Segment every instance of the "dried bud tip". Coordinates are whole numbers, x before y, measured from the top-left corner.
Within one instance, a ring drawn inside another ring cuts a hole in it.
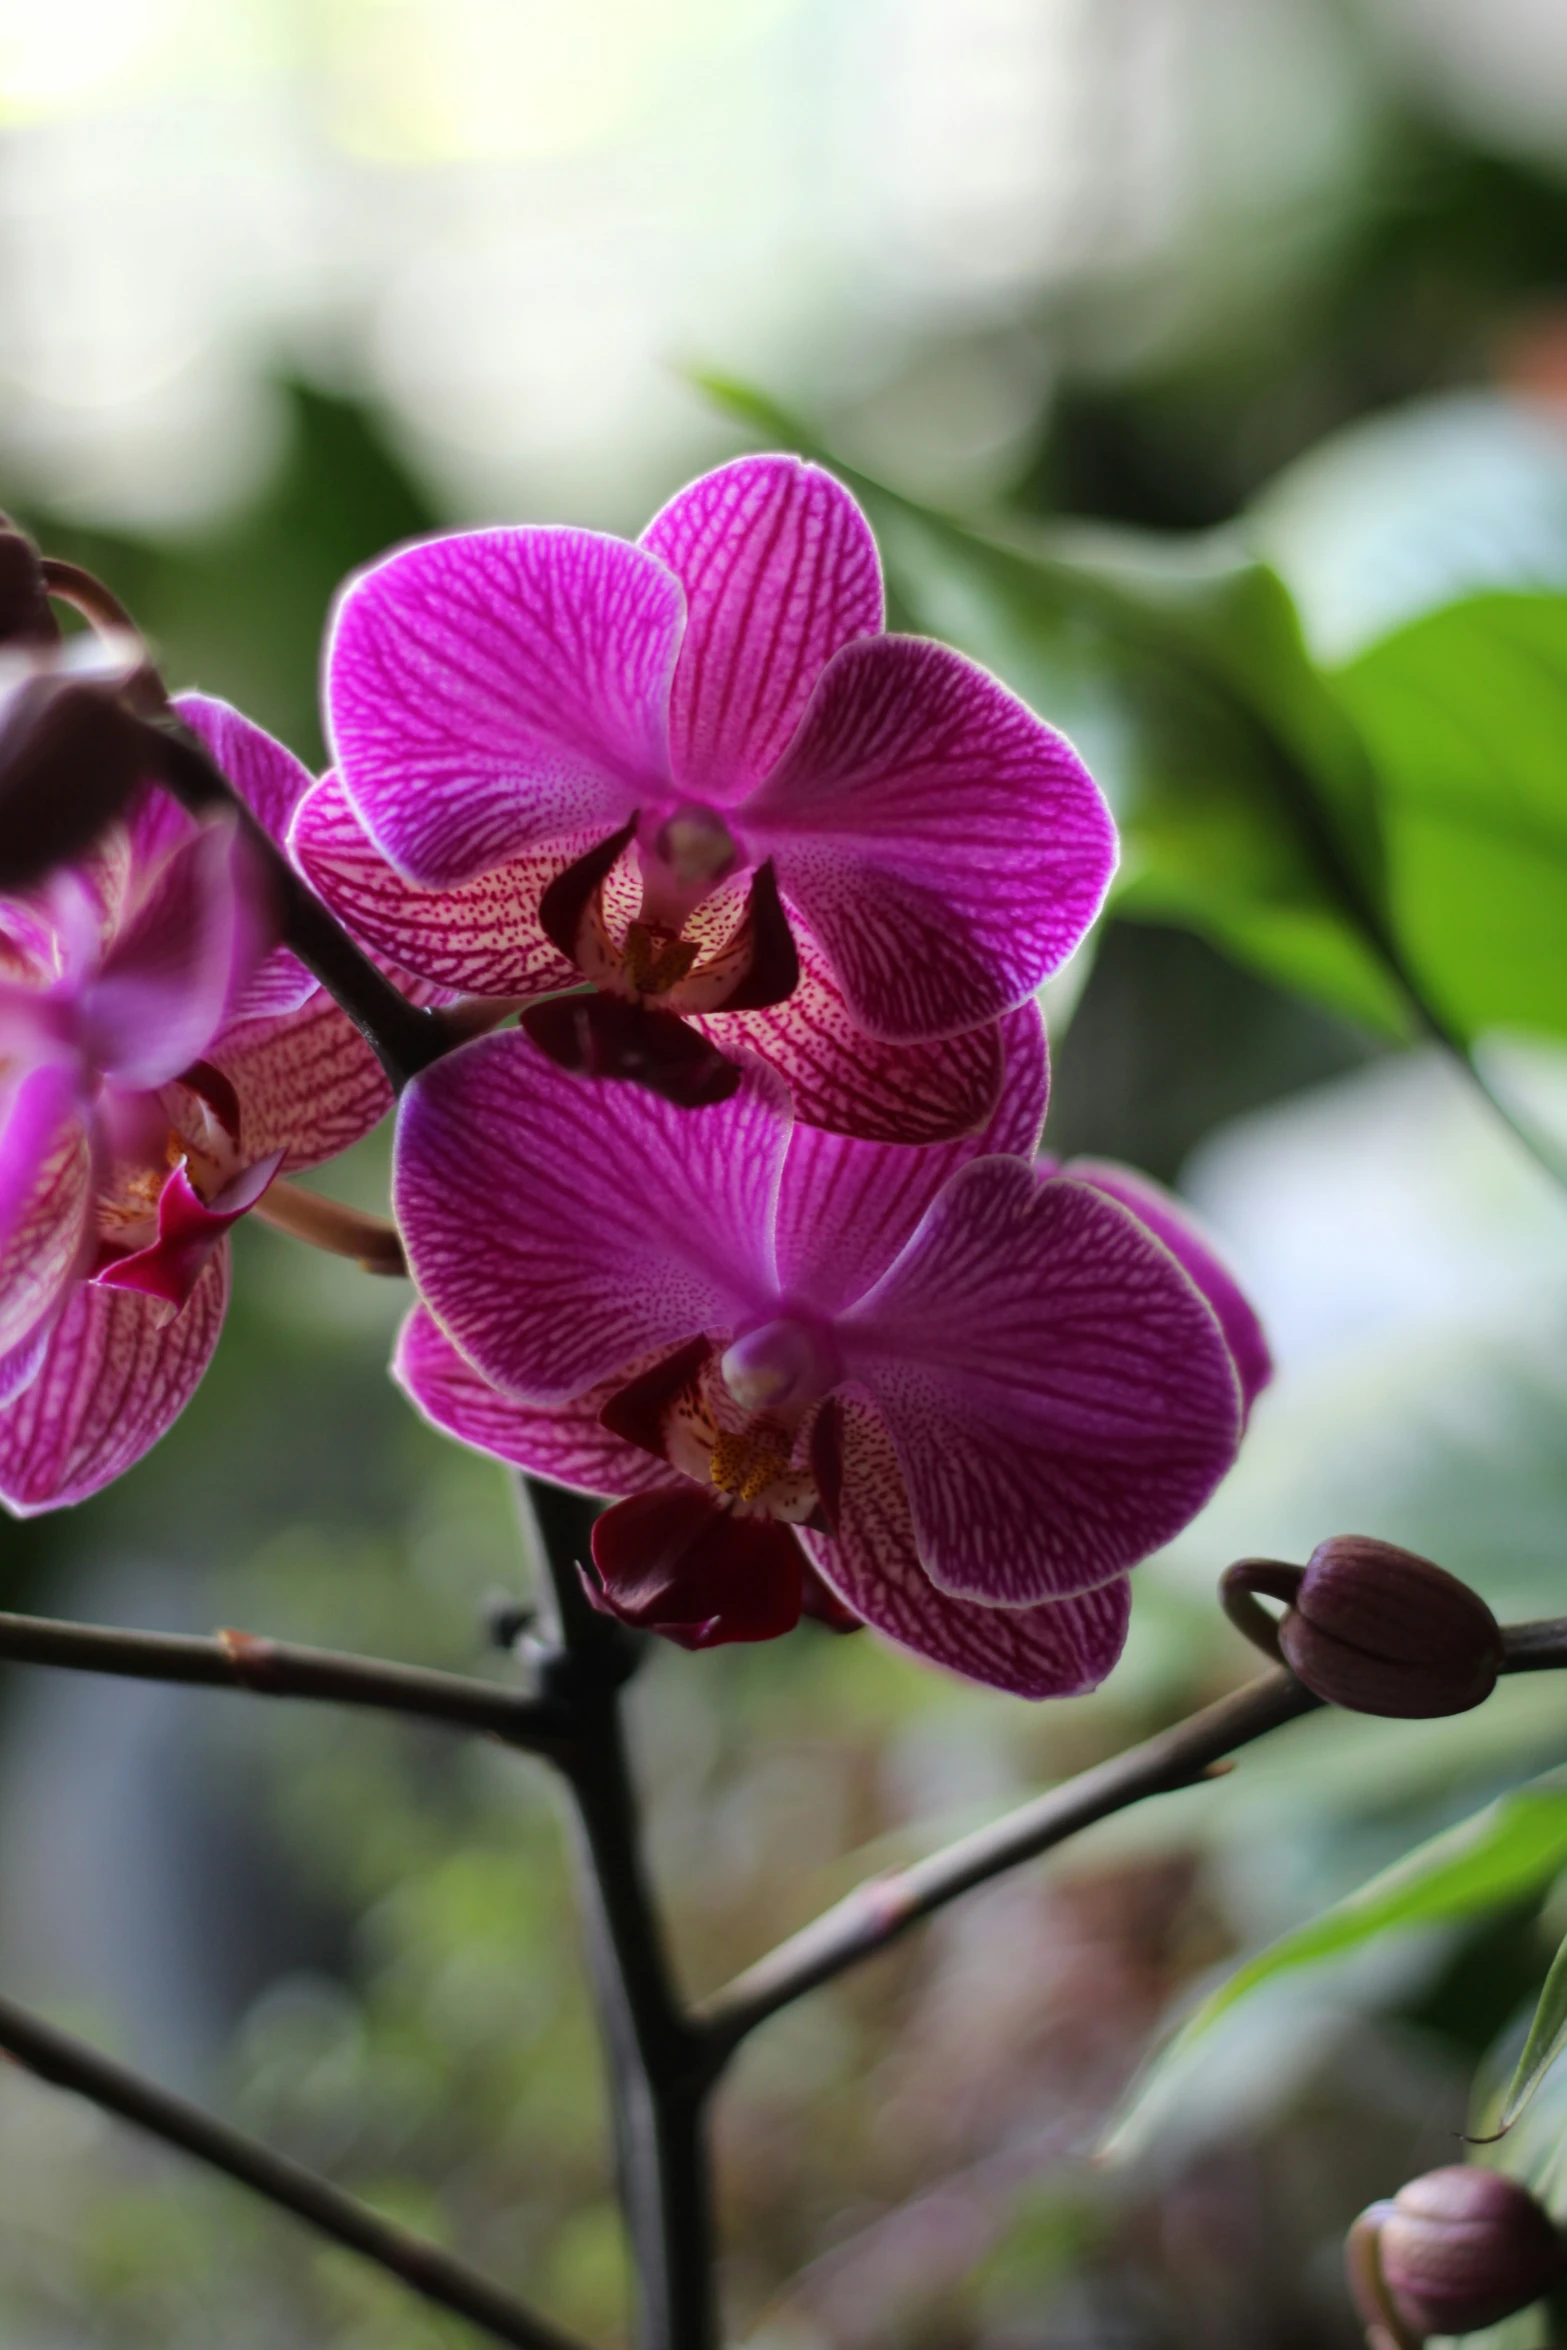
[[[1265,1560],[1240,1561],[1227,1572],[1221,1587],[1225,1609],[1248,1637],[1283,1660],[1314,1695],[1348,1710],[1401,1718],[1431,1717],[1469,1710],[1490,1695],[1504,1660],[1501,1630],[1487,1605],[1464,1583],[1427,1559],[1369,1537],[1341,1536],[1320,1543],[1304,1570]],[[1260,1606],[1258,1593],[1285,1601],[1288,1612],[1277,1622]]]
[[[1466,2334],[1497,2323],[1528,2308],[1567,2278],[1567,2249],[1545,2209],[1524,2187],[1502,2174],[1477,2166],[1451,2166],[1426,2174],[1403,2187],[1393,2201],[1372,2206],[1351,2231],[1347,2256],[1351,2288],[1371,2339],[1419,2343],[1429,2335]]]

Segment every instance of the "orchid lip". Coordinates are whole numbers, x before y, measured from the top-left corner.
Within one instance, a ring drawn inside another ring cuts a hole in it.
[[[817,1320],[785,1313],[738,1336],[723,1354],[718,1368],[725,1387],[735,1403],[748,1412],[800,1412],[829,1392],[842,1378],[841,1361],[829,1330]]]

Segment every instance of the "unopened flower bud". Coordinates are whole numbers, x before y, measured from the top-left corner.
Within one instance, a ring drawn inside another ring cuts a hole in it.
[[[1420,2342],[1430,2335],[1464,2335],[1495,2324],[1530,2307],[1567,2277],[1567,2249],[1545,2209],[1522,2185],[1498,2172],[1472,2165],[1443,2167],[1407,2183],[1392,2201],[1373,2205],[1352,2228],[1346,2250],[1349,2282],[1371,2340]]]
[[[20,647],[53,645],[59,641],[60,630],[46,592],[38,552],[32,541],[0,515],[0,643]]]
[[[117,678],[81,674],[73,664],[7,662],[0,676],[0,891],[25,889],[84,851],[123,808],[151,768],[145,730],[116,697]]]
[[[1314,1695],[1348,1710],[1407,1719],[1468,1711],[1490,1695],[1503,1662],[1502,1632],[1485,1602],[1459,1579],[1423,1557],[1369,1537],[1339,1536],[1320,1543],[1303,1571],[1267,1561],[1241,1561],[1224,1578],[1224,1603],[1242,1630],[1281,1657]],[[1257,1591],[1289,1601],[1288,1613],[1275,1625],[1257,1605]]]

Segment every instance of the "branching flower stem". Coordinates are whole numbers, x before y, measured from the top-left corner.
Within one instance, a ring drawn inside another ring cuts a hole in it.
[[[157,2139],[191,2155],[379,2266],[429,2302],[462,2316],[516,2350],[581,2350],[573,2339],[435,2245],[391,2223],[289,2159],[276,2154],[207,2113],[143,2079],[9,2000],[0,1996],[0,2048],[37,2077],[78,2094]]]

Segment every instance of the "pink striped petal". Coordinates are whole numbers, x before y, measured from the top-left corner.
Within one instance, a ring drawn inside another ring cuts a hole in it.
[[[1000,1085],[1002,1056],[997,1026],[992,1022],[945,1039],[897,1044],[874,1040],[856,1025],[826,956],[799,923],[794,925],[801,974],[794,992],[783,1002],[761,1010],[713,1013],[695,1022],[725,1054],[748,1049],[780,1072],[790,1086],[798,1121],[881,1143],[937,1144],[978,1129],[994,1111]]]
[[[79,1287],[51,1339],[43,1365],[29,1385],[0,1414],[0,1499],[20,1517],[83,1500],[128,1470],[162,1436],[188,1403],[209,1362],[221,1329],[229,1294],[229,1248],[223,1242],[210,1260],[183,1313],[166,1322],[160,1301],[89,1285]]]
[[[598,1414],[620,1385],[620,1374],[568,1403],[545,1407],[524,1404],[502,1395],[461,1356],[424,1307],[417,1306],[402,1325],[392,1363],[392,1375],[425,1419],[469,1447],[512,1463],[559,1484],[596,1494],[626,1495],[666,1488],[675,1474],[663,1463],[602,1427]]]
[[[790,1123],[785,1088],[754,1063],[728,1101],[687,1111],[641,1089],[576,1078],[555,1067],[522,1033],[508,1032],[470,1043],[422,1072],[401,1098],[394,1161],[394,1207],[421,1297],[462,1351],[486,1376],[509,1392],[539,1402],[568,1401],[638,1357],[711,1329],[727,1329],[772,1292],[771,1208]]]
[[[1101,1191],[1125,1205],[1170,1250],[1201,1291],[1218,1320],[1234,1362],[1246,1416],[1274,1373],[1271,1354],[1259,1319],[1209,1236],[1184,1204],[1143,1174],[1115,1163],[1077,1159],[1041,1172],[1059,1173]]]
[[[922,1561],[935,1583],[957,1596],[1010,1606],[1068,1597],[1103,1583],[1173,1537],[1205,1502],[1233,1460],[1241,1433],[1239,1387],[1218,1322],[1194,1283],[1128,1211],[1090,1187],[1059,1178],[1041,1182],[1021,1160],[986,1158],[954,1176],[880,1286],[837,1323],[848,1375],[863,1384],[888,1424],[909,1487]]]
[[[0,1354],[8,1355],[47,1318],[82,1260],[93,1196],[92,1149],[70,1070],[56,1066],[36,1069],[15,1084],[0,1111]]]
[[[194,692],[174,696],[174,707],[186,725],[196,734],[268,835],[281,845],[286,842],[296,809],[313,784],[309,771],[284,745],[223,700]],[[296,1008],[311,995],[317,982],[286,948],[277,948],[267,955],[230,1001],[225,1015],[230,1022],[276,1015]],[[168,794],[152,795],[173,806]]]
[[[524,528],[459,533],[404,548],[352,581],[336,610],[327,651],[326,692],[331,740],[349,798],[381,851],[406,880],[447,890],[571,831],[601,836],[617,829],[645,798],[668,795],[667,698],[683,621],[682,591],[666,567],[640,548],[578,529]]]
[[[0,1408],[9,1403],[31,1383],[41,1369],[58,1315],[52,1308],[22,1339],[0,1355]]]
[[[527,998],[577,984],[578,970],[545,935],[539,919],[539,901],[550,882],[595,844],[590,836],[575,833],[545,844],[456,888],[434,891],[417,887],[401,878],[380,854],[359,821],[336,774],[326,776],[297,811],[289,843],[295,860],[315,890],[361,942],[399,967],[459,993]]]
[[[738,460],[704,476],[677,495],[651,523],[641,542],[677,576],[685,591],[689,616],[671,694],[670,733],[674,774],[689,795],[722,805],[738,802],[768,773],[792,737],[823,667],[844,644],[883,627],[883,597],[878,557],[870,528],[849,493],[828,474],[789,456],[756,456]]]
[[[281,1172],[287,1174],[318,1165],[342,1153],[374,1128],[392,1107],[391,1089],[369,1045],[325,991],[318,989],[308,1002],[288,1015],[228,1028],[205,1058],[233,1088],[240,1109],[239,1145],[250,1163],[282,1150]]]
[[[243,926],[232,820],[201,827],[164,862],[141,905],[83,994],[84,1046],[92,1065],[125,1089],[146,1090],[165,1084],[202,1054],[220,1025],[234,987]]]
[[[799,909],[831,958],[853,1015],[866,1030],[890,1040],[942,1036],[992,1019],[1023,1000],[1071,955],[1102,903],[1115,863],[1115,833],[1104,799],[1069,744],[982,670],[943,645],[883,636],[848,645],[828,665],[793,745],[741,816],[751,854],[774,857],[783,897]]]
[[[798,1124],[792,1133],[779,1195],[776,1240],[780,1286],[787,1294],[826,1313],[835,1313],[872,1288],[895,1259],[948,1179],[971,1159],[1003,1153],[1031,1158],[1040,1138],[1048,1089],[1048,1061],[1042,1015],[1032,1000],[999,1023],[1006,1065],[1000,1096],[985,1127],[956,1141],[928,1146],[860,1141]]]
[[[802,1536],[811,1558],[831,1589],[875,1629],[917,1655],[969,1678],[1029,1699],[1073,1696],[1094,1689],[1107,1676],[1123,1648],[1130,1617],[1130,1586],[1124,1575],[1074,1598],[1036,1606],[984,1606],[939,1592],[920,1565],[908,1495],[890,1437],[874,1410],[861,1399],[843,1395],[824,1408],[842,1415],[836,1442],[842,1464],[833,1536],[807,1531]]]

